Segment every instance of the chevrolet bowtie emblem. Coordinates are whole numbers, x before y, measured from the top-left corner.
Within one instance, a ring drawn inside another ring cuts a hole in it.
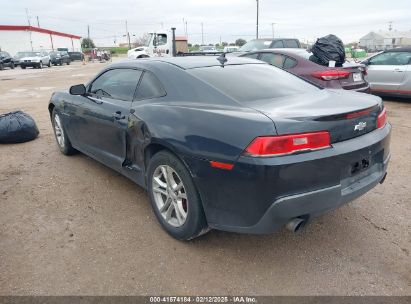
[[[359,122],[356,126],[355,124],[354,131],[358,130],[359,131],[360,131],[366,128],[366,122]]]

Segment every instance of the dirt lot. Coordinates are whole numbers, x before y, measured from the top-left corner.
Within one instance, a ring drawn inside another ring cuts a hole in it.
[[[194,241],[185,243],[174,240],[161,230],[151,210],[146,193],[127,179],[84,155],[67,157],[60,154],[54,140],[47,110],[47,103],[53,91],[66,89],[72,84],[84,82],[105,65],[100,63],[84,65],[77,63],[69,66],[46,68],[42,70],[21,69],[0,71],[0,113],[20,109],[29,113],[36,121],[40,130],[39,138],[31,142],[14,145],[0,145],[0,295],[132,295],[185,294],[319,295],[411,295],[411,139],[411,101],[387,101],[389,119],[393,126],[392,147],[392,158],[387,181],[356,201],[318,219],[297,235],[284,231],[268,236],[241,235],[214,231]]]

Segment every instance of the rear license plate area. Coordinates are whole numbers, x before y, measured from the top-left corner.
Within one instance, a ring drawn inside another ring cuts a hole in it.
[[[359,82],[363,80],[362,78],[362,74],[360,73],[353,73],[353,81],[355,82]]]
[[[369,157],[364,157],[350,164],[350,170],[351,176],[357,175],[361,173],[364,173],[360,175],[366,175],[365,171],[366,172],[369,169],[371,165],[371,161]]]

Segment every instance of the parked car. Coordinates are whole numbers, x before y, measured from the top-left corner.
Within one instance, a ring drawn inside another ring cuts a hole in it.
[[[130,59],[146,58],[149,57],[148,54],[148,47],[142,46],[140,47],[139,47],[132,49],[127,52],[127,57]]]
[[[370,84],[372,94],[373,93],[381,95],[392,95],[406,97],[411,97],[411,47],[404,47],[381,52],[361,62],[367,66],[367,74],[366,79]]]
[[[63,65],[64,63],[68,65],[70,65],[71,61],[69,54],[65,51],[53,51],[49,53],[50,59],[52,64],[56,66],[57,65]]]
[[[246,53],[240,56],[250,58],[259,59],[279,68],[283,69],[304,79],[316,85],[326,88],[330,88],[352,90],[360,92],[369,93],[370,88],[368,83],[364,78],[366,71],[364,64],[350,63],[346,63],[341,67],[327,67],[310,60],[313,54],[303,49],[268,49],[259,51]]]
[[[279,48],[302,48],[298,39],[290,38],[266,38],[264,39],[255,39],[248,42],[241,47],[238,51],[241,52],[245,52],[256,51],[264,49]]]
[[[224,46],[223,52],[227,53],[236,52],[240,49],[239,48],[238,46],[226,46],[225,48]]]
[[[47,52],[43,51],[37,51],[35,52],[26,52],[24,58],[23,56],[20,60],[20,65],[22,69],[26,69],[26,67],[40,68],[41,69],[45,65],[46,65],[51,68],[51,61],[50,57]]]
[[[84,54],[81,52],[68,52],[69,56],[71,61],[83,61],[84,59]]]
[[[6,67],[10,67],[12,70],[15,67],[13,58],[11,57],[9,53],[4,51],[0,51],[0,70],[2,70]]]
[[[218,52],[216,48],[213,46],[200,46],[199,51],[205,53],[213,53]]]
[[[157,219],[168,233],[177,239],[188,240],[207,232],[210,228],[245,233],[270,233],[286,225],[291,230],[296,231],[315,216],[336,208],[363,195],[385,179],[390,153],[390,128],[381,98],[349,91],[321,89],[291,74],[262,62],[245,58],[231,57],[226,60],[212,56],[195,56],[126,61],[108,65],[86,85],[73,85],[68,92],[54,92],[48,106],[57,144],[61,152],[68,155],[80,151],[124,175],[148,190],[150,201]]]
[[[15,56],[13,58],[14,63],[15,67],[19,65],[20,65],[20,59],[29,55],[27,54],[31,52],[17,52]]]

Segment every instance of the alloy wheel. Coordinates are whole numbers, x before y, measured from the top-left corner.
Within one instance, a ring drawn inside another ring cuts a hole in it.
[[[152,188],[154,200],[159,211],[164,220],[170,225],[174,227],[181,227],[186,221],[188,213],[188,207],[187,194],[183,183],[177,172],[172,167],[165,165],[161,165],[156,168],[152,177]]]
[[[61,122],[61,120],[58,114],[55,114],[54,119],[54,129],[56,138],[58,143],[60,147],[64,149],[65,141],[64,134]]]

